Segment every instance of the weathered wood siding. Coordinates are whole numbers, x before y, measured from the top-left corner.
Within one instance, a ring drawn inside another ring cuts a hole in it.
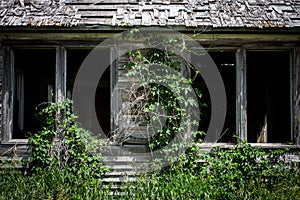
[[[130,100],[130,93],[131,87],[135,84],[134,81],[130,80],[131,78],[125,75],[129,71],[124,67],[129,61],[129,57],[121,54],[125,53],[120,48],[117,52],[119,56],[116,72],[116,77],[112,77],[115,79],[116,86],[114,89],[112,101],[112,112],[114,119],[114,123],[112,127],[116,143],[132,143],[136,144],[141,143],[145,143],[148,141],[141,139],[143,140],[137,140],[133,135],[137,136],[137,133],[141,131],[142,127],[136,124],[138,116],[134,116],[129,114]],[[142,133],[138,135],[142,135]]]
[[[20,4],[10,0],[2,0],[0,6],[0,26],[63,26],[67,27],[74,26],[83,26],[92,27],[101,25],[110,26],[174,26],[197,27],[205,26],[218,27],[257,27],[261,28],[268,27],[300,27],[299,10],[300,4],[298,0],[274,0],[270,1],[262,0],[246,0],[242,1],[228,0],[135,0],[104,0],[100,1],[92,0],[67,0],[55,1],[35,0],[28,3]]]
[[[117,51],[119,57],[116,72],[115,80],[116,84],[112,105],[113,105],[112,113],[114,117],[114,125],[115,135],[122,135],[123,138],[115,138],[121,140],[126,143],[135,144],[135,145],[148,143],[152,134],[153,127],[149,127],[149,122],[145,120],[145,116],[143,115],[132,114],[130,110],[134,103],[141,105],[144,100],[137,100],[141,95],[134,93],[137,88],[141,87],[141,79],[143,75],[138,74],[135,76],[128,76],[130,69],[125,65],[131,62],[129,56],[125,54],[122,48]],[[173,61],[182,61],[179,67],[183,76],[188,73],[187,67],[182,59],[178,56],[173,55],[169,55],[169,58]],[[140,50],[143,56],[147,54],[147,50]],[[129,47],[124,47],[125,50]]]

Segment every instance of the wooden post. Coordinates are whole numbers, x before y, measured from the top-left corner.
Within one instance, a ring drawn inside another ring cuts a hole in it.
[[[56,90],[55,94],[56,94],[55,98],[57,102],[62,102],[66,97],[66,51],[64,46],[57,46],[56,51],[56,84],[55,88]]]
[[[65,100],[66,96],[66,51],[64,47],[65,46],[57,46],[56,51],[56,62],[55,91],[55,99],[57,102],[61,102]],[[65,117],[61,112],[59,109],[56,114],[56,116],[58,119],[56,123],[56,132],[55,136],[52,141],[51,151],[52,157],[54,153],[59,159],[58,160],[58,164],[60,168],[64,167],[65,163],[60,161],[62,160],[61,159],[64,155],[64,146],[65,144],[64,139],[64,135],[63,130],[60,126],[63,122]]]
[[[247,140],[247,85],[246,80],[247,82],[246,75],[246,50],[243,48],[239,48],[236,53],[236,65],[237,63],[236,72],[236,83],[237,81],[236,88],[237,97],[236,102],[236,128],[238,136],[241,140]]]
[[[111,61],[110,70],[110,131],[114,131],[116,127],[115,124],[115,120],[114,118],[116,113],[115,112],[116,106],[116,102],[115,98],[117,98],[118,97],[114,96],[114,91],[117,81],[118,60],[118,53],[116,48],[115,47],[111,47],[110,50],[110,57]]]
[[[3,99],[2,102],[2,119],[3,123],[2,131],[4,135],[3,136],[3,141],[6,142],[10,141],[12,139],[13,123],[13,90],[14,82],[13,57],[13,53],[10,48],[9,46],[3,46],[3,80],[2,85],[3,83],[2,90]]]
[[[294,51],[292,66],[292,107],[291,111],[292,119],[291,117],[292,127],[292,140],[298,145],[300,145],[300,135],[299,130],[300,116],[299,103],[300,97],[299,90],[300,82],[299,77],[300,69],[299,71],[300,63],[300,48],[298,47],[296,47]]]
[[[3,121],[2,116],[3,118],[3,113],[2,115],[3,110],[2,99],[3,92],[2,88],[3,84],[3,66],[4,68],[3,61],[3,52],[2,45],[0,42],[0,103],[1,101],[0,106],[0,142],[2,141],[3,137],[2,127],[3,123],[2,123]]]

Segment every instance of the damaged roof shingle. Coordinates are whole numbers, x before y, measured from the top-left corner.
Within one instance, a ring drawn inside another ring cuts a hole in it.
[[[103,25],[114,26],[133,26],[137,25],[148,26],[184,26],[191,27],[202,26],[225,27],[300,27],[300,0],[2,0],[0,4],[0,26],[93,26],[99,26]]]
[[[60,0],[2,0],[0,3],[0,26],[76,26],[80,19],[80,16],[77,15],[77,10],[74,6],[66,5],[64,1]]]

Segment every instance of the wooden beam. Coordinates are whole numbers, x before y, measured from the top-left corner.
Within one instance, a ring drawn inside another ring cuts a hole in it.
[[[247,82],[246,73],[246,50],[243,48],[239,48],[236,53],[236,66],[237,64],[236,71],[236,101],[236,127],[237,133],[240,139],[245,140],[247,140],[247,89],[247,85],[246,80]]]
[[[101,42],[101,40],[112,37],[117,33],[121,33],[123,31],[129,30],[129,28],[122,30],[113,30],[110,32],[98,30],[99,31],[91,30],[85,32],[81,30],[76,32],[71,32],[70,30],[65,32],[56,32],[53,30],[46,32],[36,32],[32,31],[24,32],[16,32],[12,31],[8,33],[4,32],[0,33],[0,41],[4,41],[6,43],[15,43],[16,40],[20,41],[24,40],[31,43],[35,42],[40,44],[46,42],[50,43],[57,44],[57,41],[84,41],[95,41]],[[195,31],[195,34],[188,32],[190,33],[183,33],[185,34],[193,39],[198,41],[202,44],[210,44],[213,40],[216,44],[239,45],[254,45],[266,43],[272,43],[275,47],[277,43],[290,43],[291,45],[300,44],[300,34],[274,34],[270,33],[266,34],[259,34],[255,33],[251,34],[232,34],[228,33],[220,34],[207,33],[197,34]]]
[[[55,82],[56,82],[55,91],[56,97],[55,95],[56,101],[60,102],[64,100],[66,97],[66,50],[64,47],[64,46],[59,45],[61,46],[57,46],[56,51],[56,78]]]

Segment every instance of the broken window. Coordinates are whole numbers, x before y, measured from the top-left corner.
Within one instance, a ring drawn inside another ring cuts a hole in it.
[[[257,142],[262,143],[266,142],[271,143],[286,143],[291,141],[291,104],[290,81],[290,51],[248,51],[247,54],[247,107],[247,138],[249,142]]]
[[[36,107],[41,106],[45,103],[51,101],[54,93],[55,83],[55,49],[14,49],[14,69],[13,102],[13,128],[12,139],[21,139],[28,138],[28,132],[35,132],[41,127],[41,123],[35,114],[37,114]]]
[[[292,117],[294,108],[291,100],[296,98],[292,92],[292,79],[291,72],[292,68],[291,51],[283,50],[272,51],[268,50],[245,50],[243,54],[237,54],[232,50],[210,50],[209,53],[218,68],[224,82],[227,97],[227,111],[224,126],[218,142],[235,143],[234,136],[238,134],[242,138],[252,143],[260,142],[267,143],[288,143],[293,141],[293,125]],[[45,102],[55,101],[56,88],[55,79],[61,86],[66,85],[66,90],[61,90],[61,96],[72,98],[73,86],[80,66],[92,49],[83,47],[77,48],[66,48],[66,54],[60,53],[59,48],[29,47],[17,47],[13,48],[5,48],[3,57],[5,65],[3,69],[4,74],[3,79],[3,124],[4,142],[13,139],[28,139],[28,133],[37,131],[42,124],[37,117],[36,107],[42,104],[41,109]],[[95,96],[95,103],[94,107],[97,113],[97,120],[106,134],[111,136],[116,127],[116,115],[120,105],[116,102],[117,98],[124,100],[120,93],[112,97],[113,82],[121,81],[122,72],[121,67],[125,61],[120,58],[113,67],[109,66],[99,80]],[[200,108],[202,113],[200,123],[199,130],[205,132],[209,126],[211,114],[210,96],[206,85],[201,76],[197,76],[191,87],[197,88],[203,93],[199,103],[206,103],[207,107]],[[104,56],[110,59],[112,49],[103,47]],[[90,113],[87,112],[85,118],[92,122]],[[195,75],[193,71],[189,71],[191,78]],[[61,71],[55,71],[61,67]],[[244,62],[236,62],[236,60]]]

